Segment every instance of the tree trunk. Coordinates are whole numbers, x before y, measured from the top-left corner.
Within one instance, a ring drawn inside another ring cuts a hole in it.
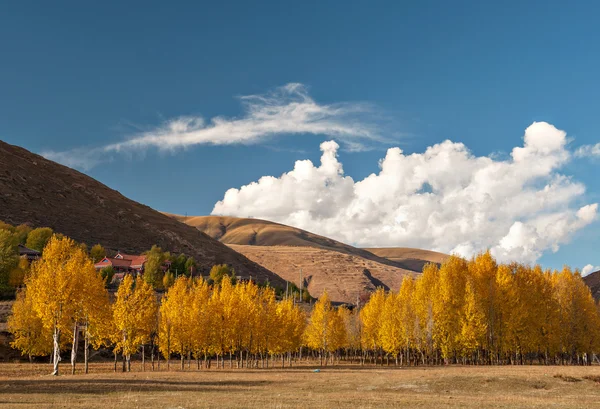
[[[60,331],[55,325],[53,336],[53,369],[52,376],[59,376],[59,363],[61,359],[60,354]]]
[[[142,365],[142,371],[145,372],[145,345],[142,345],[141,351]]]
[[[181,370],[183,371],[185,369],[184,366],[184,354],[182,353],[180,354],[181,362]]]
[[[117,352],[115,351],[113,351],[114,355],[114,371],[116,374],[117,370]]]
[[[74,324],[73,339],[71,357],[72,375],[76,374],[75,373],[77,350],[79,338],[78,324],[76,323]]]
[[[88,364],[89,356],[89,341],[88,328],[87,324],[85,328],[84,349],[84,358],[85,374],[88,374],[89,370],[89,362]]]

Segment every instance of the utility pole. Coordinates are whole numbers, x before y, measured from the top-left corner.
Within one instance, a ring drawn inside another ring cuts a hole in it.
[[[300,268],[300,302],[303,302],[303,283],[302,272],[302,268]]]

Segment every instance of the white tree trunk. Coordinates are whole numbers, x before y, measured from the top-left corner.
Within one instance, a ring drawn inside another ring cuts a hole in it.
[[[72,372],[73,376],[75,374],[75,370],[77,354],[78,345],[79,337],[78,324],[76,323],[74,324],[73,339],[71,355],[71,360]]]
[[[60,354],[60,330],[56,327],[54,328],[53,339],[53,370],[52,375],[57,376],[58,376],[59,372],[59,363],[61,359]]]

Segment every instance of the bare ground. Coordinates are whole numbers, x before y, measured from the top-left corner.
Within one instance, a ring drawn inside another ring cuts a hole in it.
[[[0,407],[30,408],[34,407],[105,408],[387,408],[403,407],[468,408],[581,408],[600,407],[600,383],[583,377],[600,377],[600,367],[558,367],[554,366],[494,367],[379,368],[342,366],[323,368],[320,373],[313,372],[313,366],[289,369],[247,370],[233,370],[138,372],[139,364],[134,365],[135,372],[113,374],[111,364],[93,364],[89,375],[51,377],[47,375],[50,366],[41,364],[1,364],[0,369]]]

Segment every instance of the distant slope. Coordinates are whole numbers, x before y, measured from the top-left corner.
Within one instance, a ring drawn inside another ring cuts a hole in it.
[[[391,266],[400,267],[393,261],[368,251],[345,244],[335,240],[293,227],[269,221],[258,219],[230,217],[224,216],[195,216],[187,217],[178,215],[166,214],[189,225],[197,228],[212,237],[226,244],[264,246],[280,246],[313,247],[354,255]],[[419,272],[422,270],[414,270]]]
[[[584,279],[583,280],[586,284],[590,288],[592,295],[596,301],[600,300],[600,271],[596,271],[596,272],[591,273],[582,278]]]
[[[318,296],[326,289],[334,301],[355,302],[358,295],[363,292],[370,292],[380,286],[397,291],[404,276],[421,273],[423,265],[439,253],[422,253],[428,260],[416,260],[417,253],[410,254],[398,261],[382,257],[373,252],[358,248],[300,229],[268,221],[257,219],[215,216],[203,216],[189,217],[170,215],[178,220],[195,227],[212,237],[224,243],[287,280],[300,284],[300,269],[312,296]]]
[[[318,297],[326,290],[333,301],[354,303],[361,294],[374,291],[378,287],[394,290],[398,290],[403,278],[407,275],[415,275],[415,272],[384,264],[355,255],[311,246],[265,246],[239,245],[229,244],[230,247],[285,279],[299,286],[301,275],[305,285],[313,297]]]
[[[437,252],[426,250],[412,248],[398,247],[396,248],[366,248],[364,249],[380,257],[393,261],[403,268],[415,271],[422,271],[423,267],[428,263],[435,263],[440,264],[447,259],[449,255]]]
[[[84,174],[46,159],[19,147],[0,141],[0,220],[13,224],[28,223],[35,227],[47,226],[76,240],[91,245],[99,243],[110,249],[133,253],[139,253],[149,249],[155,244],[168,251],[194,256],[199,263],[201,271],[206,274],[215,263],[228,263],[243,275],[252,275],[262,281],[267,279],[274,284],[283,285],[281,278],[198,230],[170,218],[146,206],[131,200]]]

